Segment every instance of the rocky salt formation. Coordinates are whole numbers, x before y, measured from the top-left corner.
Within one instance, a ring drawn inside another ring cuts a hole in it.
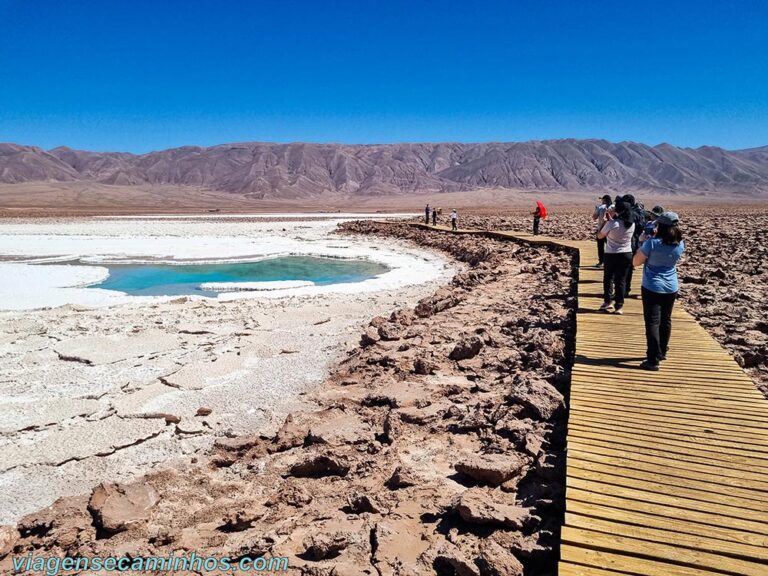
[[[128,484],[106,484],[83,496],[66,498],[0,532],[0,572],[9,569],[11,556],[36,551],[51,555],[166,555],[172,551],[234,556],[265,554],[290,557],[291,573],[311,575],[554,575],[555,557],[563,511],[566,401],[575,311],[572,256],[568,253],[481,238],[435,234],[407,227],[358,222],[344,225],[346,232],[392,235],[447,252],[468,265],[450,284],[422,300],[412,309],[398,309],[387,317],[375,317],[361,331],[360,340],[327,381],[311,395],[318,409],[291,413],[275,435],[220,438],[209,456],[183,469],[159,472]]]

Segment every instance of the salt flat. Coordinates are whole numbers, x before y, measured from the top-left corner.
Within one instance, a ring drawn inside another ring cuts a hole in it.
[[[454,270],[432,253],[408,248],[395,242],[352,239],[331,234],[339,220],[271,222],[213,217],[190,220],[140,219],[107,219],[8,221],[1,223],[0,254],[7,260],[0,264],[0,304],[7,310],[0,313],[0,523],[8,523],[62,495],[83,493],[102,480],[125,480],[159,466],[181,465],[212,444],[216,437],[255,432],[272,433],[288,412],[304,406],[300,395],[320,382],[347,343],[358,340],[363,321],[416,301],[447,281]],[[242,291],[213,297],[136,297],[83,286],[101,279],[107,268],[63,264],[39,266],[29,262],[82,260],[90,262],[131,261],[236,261],[288,254],[299,254],[372,258],[388,265],[392,271],[363,282],[325,286],[296,286],[265,292]]]

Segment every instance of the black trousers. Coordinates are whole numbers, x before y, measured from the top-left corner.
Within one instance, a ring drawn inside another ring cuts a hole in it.
[[[435,226],[437,225],[437,214],[435,211],[432,216],[432,225]]]
[[[631,293],[632,285],[634,268],[630,265],[626,276],[626,281],[625,279],[626,285],[625,296],[627,296]],[[634,254],[633,257],[634,259]]]
[[[617,307],[623,306],[626,292],[626,280],[628,271],[631,267],[632,261],[632,254],[630,252],[616,254],[606,253],[605,257],[603,281],[604,297],[604,302],[610,302],[612,293]]]
[[[428,212],[426,212],[425,215],[425,224],[427,224],[428,225],[430,221],[430,217]]]
[[[457,220],[455,219],[453,219],[451,220],[452,230],[456,231],[457,229]]]
[[[534,218],[533,221],[533,234],[538,236],[539,232],[540,218]]]
[[[647,345],[647,362],[654,365],[658,364],[662,356],[666,355],[671,335],[672,323],[671,317],[677,293],[666,294],[654,292],[642,287],[642,297]]]
[[[595,241],[597,242],[598,262],[600,264],[604,264],[604,260],[605,250],[606,238],[599,238]]]

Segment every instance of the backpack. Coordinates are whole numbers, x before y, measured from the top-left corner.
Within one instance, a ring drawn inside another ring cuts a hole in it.
[[[633,253],[636,252],[639,247],[639,238],[643,231],[647,223],[644,206],[639,202],[632,206],[632,219],[635,225],[632,238],[632,249]]]

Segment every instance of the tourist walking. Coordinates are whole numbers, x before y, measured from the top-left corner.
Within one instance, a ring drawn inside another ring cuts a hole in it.
[[[430,206],[427,202],[425,209],[425,224],[428,225],[429,225],[430,221]]]
[[[602,267],[604,264],[605,244],[606,242],[605,238],[599,238],[598,234],[605,223],[605,215],[611,204],[611,197],[606,194],[600,199],[600,203],[595,208],[593,212],[592,218],[595,223],[595,234],[597,245],[598,260],[597,267]]]
[[[458,227],[457,229],[458,215],[456,209],[452,209],[450,216],[451,226],[453,231],[457,231]]]
[[[632,238],[634,231],[634,225],[629,205],[625,202],[619,201],[614,208],[606,211],[606,222],[598,234],[598,238],[606,238],[606,245],[604,259],[603,290],[604,301],[599,310],[623,315],[623,308],[626,291],[626,283],[627,273],[632,264]]]
[[[634,266],[644,265],[642,285],[642,297],[647,345],[646,358],[640,366],[644,370],[659,371],[659,363],[666,359],[672,328],[672,312],[679,289],[677,265],[685,249],[679,225],[679,216],[673,212],[664,212],[656,220],[656,234],[644,242],[633,259]]]
[[[531,213],[533,216],[533,235],[538,235],[540,228],[540,221],[542,218],[546,218],[546,209],[544,205],[539,201],[537,201],[537,205],[535,210]]]
[[[432,209],[432,225],[435,226],[437,225],[437,209],[438,208],[434,207]]]

